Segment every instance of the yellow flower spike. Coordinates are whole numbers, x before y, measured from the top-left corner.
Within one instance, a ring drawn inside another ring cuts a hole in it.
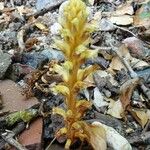
[[[70,93],[69,88],[63,85],[57,85],[51,88],[51,90],[55,93],[60,93],[64,95],[64,96],[68,96]]]
[[[65,145],[65,149],[69,149],[72,142],[71,139],[67,139],[67,141]]]
[[[71,144],[75,142],[78,138],[82,141],[86,140],[90,140],[90,134],[85,130],[88,125],[83,121],[81,121],[84,115],[86,110],[92,105],[89,101],[83,100],[77,100],[78,93],[81,88],[87,87],[87,81],[85,84],[84,80],[87,76],[98,68],[96,65],[87,67],[81,70],[81,64],[85,63],[86,59],[91,58],[97,56],[98,51],[94,50],[90,50],[89,45],[91,41],[90,37],[90,33],[95,29],[95,25],[92,25],[88,20],[88,11],[85,4],[82,0],[69,0],[62,4],[59,11],[60,15],[59,21],[62,27],[60,33],[62,39],[56,40],[56,44],[59,49],[63,52],[66,58],[66,61],[60,65],[54,65],[53,70],[54,71],[59,74],[62,75],[64,83],[61,83],[54,87],[53,86],[53,91],[60,93],[66,96],[65,105],[66,103],[66,111],[62,111],[62,109],[55,108],[54,111],[55,113],[59,114],[65,118],[65,128],[61,129],[58,133],[62,134],[66,134],[67,140],[65,146],[66,149],[69,149]]]

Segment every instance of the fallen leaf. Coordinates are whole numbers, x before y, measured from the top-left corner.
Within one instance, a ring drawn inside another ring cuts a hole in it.
[[[110,64],[110,68],[113,70],[119,71],[123,69],[127,70],[126,69],[124,65],[123,65],[119,58],[120,57],[115,56],[114,58],[113,56],[111,63]]]
[[[106,141],[111,148],[115,150],[132,150],[132,148],[129,142],[114,129],[113,128],[103,124],[99,122],[94,122],[91,124],[102,127],[105,129],[106,135]]]
[[[124,4],[116,10],[113,14],[114,15],[115,15],[119,16],[120,14],[120,16],[128,14],[129,15],[133,15],[134,11],[131,3],[128,3]]]
[[[132,93],[135,88],[138,84],[140,80],[138,79],[140,78],[133,78],[135,79],[131,79],[124,83],[120,88],[120,100],[122,104],[124,111],[126,110],[129,105],[130,107],[130,104]]]
[[[150,65],[148,63],[142,60],[132,57],[131,64],[132,68],[135,69],[140,69],[144,67],[148,67]]]
[[[143,110],[139,110],[131,109],[130,111],[132,115],[136,120],[142,127],[143,129],[144,127],[148,121],[149,119],[149,117],[147,113]]]
[[[111,16],[110,19],[111,22],[118,25],[129,25],[133,23],[133,17],[128,15],[123,15],[121,16]]]
[[[109,106],[108,105],[108,104],[104,99],[103,95],[102,94],[97,87],[94,89],[94,100],[93,101],[97,107]]]
[[[112,59],[111,63],[110,64],[110,68],[108,69],[113,70],[121,71],[122,69],[126,70],[126,68],[122,62],[121,61],[119,57],[118,56],[114,56]],[[121,56],[128,62],[130,63],[131,58],[132,58],[127,47],[123,44],[123,45],[120,46],[118,52],[120,55]]]
[[[116,100],[118,101],[111,100],[109,106],[108,105],[109,110],[108,108],[107,114],[108,114],[116,118],[122,119],[120,118],[122,118],[122,114],[124,111],[122,106],[122,102],[121,104],[120,100]]]
[[[94,150],[105,150],[107,149],[106,140],[106,136],[105,129],[100,125],[97,126],[96,124],[90,125],[84,123],[84,130],[88,136],[89,138],[88,142],[90,143]]]

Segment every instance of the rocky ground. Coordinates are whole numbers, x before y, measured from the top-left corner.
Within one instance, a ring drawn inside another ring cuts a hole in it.
[[[107,136],[108,149],[122,150],[128,149],[123,146],[124,142],[129,147],[136,150],[149,150],[150,148],[150,65],[150,0],[144,0],[127,1],[123,0],[84,0],[88,7],[89,15],[89,21],[97,23],[97,30],[91,35],[92,41],[90,46],[93,50],[97,49],[99,53],[97,58],[87,60],[85,65],[98,64],[100,69],[88,76],[86,80],[89,84],[88,88],[80,92],[79,96],[85,98],[93,103],[92,107],[86,114],[83,119],[87,122],[91,123],[96,122],[100,122],[108,127],[106,130],[108,137]],[[52,115],[52,108],[56,106],[64,107],[64,97],[47,91],[47,85],[43,84],[42,76],[47,72],[46,67],[52,60],[63,61],[65,58],[62,52],[57,49],[54,45],[53,38],[59,36],[59,30],[62,26],[58,23],[59,7],[65,0],[9,0],[11,1],[2,0],[0,3],[0,149],[16,149],[23,150],[28,149],[33,150],[50,149],[54,150],[63,149],[65,138],[56,140],[54,135],[57,130],[64,125],[63,119],[57,115]],[[60,82],[59,76],[52,76],[48,81],[49,85],[55,82]],[[80,143],[76,142],[71,149],[79,149]],[[86,144],[80,149],[90,149]]]

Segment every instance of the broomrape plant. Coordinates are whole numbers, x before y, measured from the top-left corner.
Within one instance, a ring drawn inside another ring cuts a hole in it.
[[[94,149],[106,149],[105,136],[105,132],[103,128],[88,124],[84,121],[82,121],[82,117],[83,117],[87,109],[91,108],[91,102],[83,99],[78,99],[77,97],[80,90],[87,87],[88,85],[84,80],[87,76],[98,68],[96,65],[85,67],[81,67],[85,62],[89,58],[93,57],[97,55],[97,50],[89,50],[88,46],[90,42],[90,33],[94,31],[95,27],[93,24],[87,22],[88,15],[87,10],[85,3],[80,0],[70,0],[65,3],[63,9],[63,13],[58,20],[62,27],[61,32],[60,30],[61,38],[59,39],[55,39],[55,45],[64,53],[66,60],[64,63],[60,64],[54,63],[52,67],[52,71],[61,75],[63,82],[56,85],[51,88],[53,92],[64,94],[65,98],[66,109],[57,108],[53,108],[53,113],[61,115],[64,119],[65,123],[65,127],[61,128],[56,134],[56,138],[63,135],[66,135],[67,139],[65,146],[66,149],[69,149],[70,145],[74,143],[78,138],[82,141],[86,141],[90,143]]]

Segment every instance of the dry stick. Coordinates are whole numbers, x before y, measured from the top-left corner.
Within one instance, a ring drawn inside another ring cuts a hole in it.
[[[49,11],[53,10],[63,3],[65,0],[57,0],[56,3],[54,3],[51,5],[47,7],[43,8],[43,9],[31,14],[26,15],[27,19],[31,17],[32,16],[34,16],[36,18],[42,15],[43,15]]]
[[[121,30],[125,31],[129,33],[135,37],[136,37],[138,36],[134,34],[134,33],[127,29],[116,25],[113,26]]]
[[[131,78],[135,78],[138,77],[137,73],[135,72],[134,71],[126,60],[126,59],[121,56],[118,50],[119,49],[115,47],[111,44],[110,44],[112,48],[112,49],[117,55],[126,68],[129,72]],[[149,101],[150,99],[150,90],[142,83],[140,83],[140,87],[143,92],[145,95],[145,97],[146,95]]]
[[[50,150],[50,148],[53,143],[56,139],[56,137],[54,137],[52,141],[50,143],[46,148],[45,150]]]
[[[6,132],[2,134],[1,135],[1,136],[5,141],[19,150],[28,150],[24,147],[18,142],[13,138],[15,134],[16,133],[14,133],[11,131],[7,132],[9,131]]]

